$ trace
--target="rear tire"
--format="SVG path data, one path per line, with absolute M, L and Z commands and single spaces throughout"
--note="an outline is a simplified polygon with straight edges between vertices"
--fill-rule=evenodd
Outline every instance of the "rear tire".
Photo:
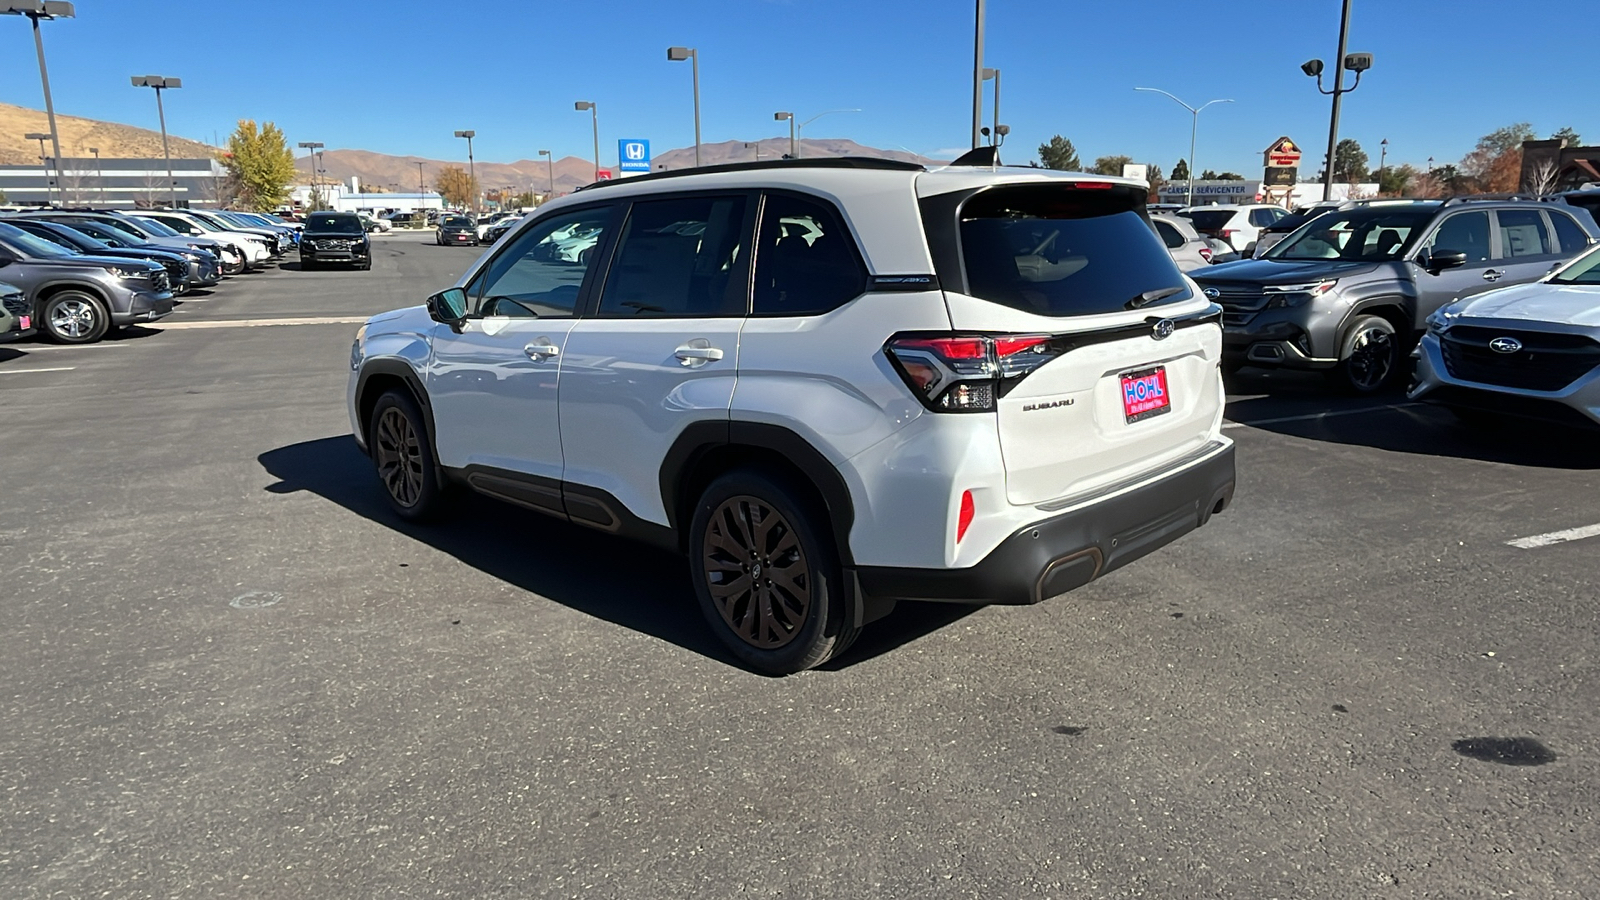
M 39 328 L 53 341 L 64 344 L 89 344 L 100 340 L 109 332 L 110 320 L 106 306 L 96 297 L 85 291 L 68 288 L 54 293 L 44 301 L 39 317 Z
M 1359 316 L 1348 328 L 1341 350 L 1339 363 L 1330 373 L 1330 377 L 1342 388 L 1356 394 L 1368 395 L 1378 393 L 1393 384 L 1402 365 L 1401 340 L 1393 324 L 1379 316 Z
M 804 492 L 794 489 L 784 477 L 753 469 L 741 469 L 724 474 L 707 487 L 694 508 L 690 536 L 691 575 L 704 617 L 720 640 L 744 663 L 766 674 L 787 675 L 819 665 L 852 643 L 860 629 L 849 625 L 842 571 L 825 516 Z
M 403 519 L 420 522 L 434 518 L 444 509 L 445 493 L 439 478 L 426 421 L 413 398 L 402 390 L 390 390 L 380 397 L 374 407 L 367 430 L 368 449 L 392 509 Z

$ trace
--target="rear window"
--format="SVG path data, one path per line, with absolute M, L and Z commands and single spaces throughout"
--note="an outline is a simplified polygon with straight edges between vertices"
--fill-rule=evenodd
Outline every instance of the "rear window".
M 473 223 L 470 219 L 463 217 L 450 217 L 445 219 L 443 223 L 444 227 L 472 227 Z
M 1233 210 L 1195 210 L 1183 214 L 1193 221 L 1197 230 L 1201 232 L 1216 232 L 1223 229 L 1237 212 Z
M 1107 313 L 1188 299 L 1191 294 L 1174 262 L 1141 213 L 1144 191 L 1124 188 L 1080 189 L 1074 186 L 1030 185 L 994 188 L 974 195 L 961 207 L 959 231 L 967 294 L 1035 314 L 1059 317 Z

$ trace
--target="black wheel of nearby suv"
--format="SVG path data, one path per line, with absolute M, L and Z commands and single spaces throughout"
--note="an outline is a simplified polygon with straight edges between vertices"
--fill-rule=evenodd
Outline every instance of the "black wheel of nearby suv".
M 757 470 L 737 470 L 719 477 L 705 490 L 695 508 L 690 535 L 692 576 L 703 614 L 720 639 L 747 665 L 770 674 L 790 674 L 817 666 L 849 645 L 856 635 L 846 621 L 842 575 L 830 535 L 822 528 L 823 516 L 807 498 L 781 478 Z
M 425 420 L 412 397 L 400 390 L 391 390 L 381 396 L 374 407 L 368 429 L 368 447 L 380 481 L 395 512 L 405 519 L 419 521 L 433 517 L 442 509 L 443 487 L 439 481 Z
M 1379 316 L 1361 316 L 1351 323 L 1347 331 L 1338 366 L 1330 373 L 1337 383 L 1358 394 L 1375 394 L 1392 384 L 1402 365 L 1401 340 L 1392 323 Z
M 40 317 L 40 326 L 47 336 L 57 342 L 67 344 L 86 344 L 101 340 L 109 330 L 110 322 L 106 307 L 98 298 L 84 291 L 69 288 L 55 293 L 45 300 Z

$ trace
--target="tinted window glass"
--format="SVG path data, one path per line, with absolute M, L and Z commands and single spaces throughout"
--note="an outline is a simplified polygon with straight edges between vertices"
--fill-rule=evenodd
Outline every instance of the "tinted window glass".
M 570 317 L 576 313 L 582 282 L 612 217 L 611 206 L 554 215 L 527 230 L 495 257 L 467 289 L 474 313 L 481 316 Z
M 1269 249 L 1263 256 L 1270 259 L 1336 259 L 1381 261 L 1397 259 L 1406 252 L 1420 230 L 1431 221 L 1435 209 L 1398 210 L 1368 208 L 1352 210 L 1328 212 L 1316 217 L 1285 240 Z M 1484 217 L 1485 234 L 1487 234 L 1487 217 L 1481 213 Z
M 1253 226 L 1260 227 L 1265 227 L 1276 221 L 1277 217 L 1272 215 L 1271 211 L 1263 209 L 1251 210 L 1250 217 L 1250 221 Z
M 1553 223 L 1561 252 L 1573 252 L 1586 246 L 1589 238 L 1572 217 L 1552 210 L 1549 214 Z
M 1564 284 L 1577 284 L 1600 285 L 1600 247 L 1582 256 L 1559 275 L 1550 279 L 1551 283 Z
M 472 221 L 465 217 L 447 217 L 442 223 L 444 227 L 473 227 Z
M 831 311 L 863 294 L 867 273 L 855 248 L 853 238 L 831 206 L 823 202 L 785 194 L 771 194 L 766 197 L 757 248 L 753 315 L 790 316 L 816 315 Z
M 313 215 L 308 218 L 306 225 L 306 230 L 320 232 L 349 233 L 361 233 L 363 229 L 358 217 L 351 215 Z
M 129 232 L 99 222 L 81 221 L 74 220 L 66 223 L 69 227 L 88 235 L 93 238 L 101 240 L 114 247 L 131 246 L 141 243 L 141 239 Z
M 174 237 L 181 236 L 178 232 L 152 219 L 142 217 L 137 220 L 137 226 L 145 229 L 158 236 L 167 237 Z
M 747 241 L 743 232 L 746 203 L 745 196 L 666 199 L 633 203 L 605 284 L 599 315 L 612 318 L 657 317 L 741 316 L 745 313 L 746 281 L 737 277 Z
M 1216 232 L 1222 230 L 1235 215 L 1235 211 L 1223 209 L 1224 210 L 1196 210 L 1183 214 L 1193 221 L 1197 230 L 1203 232 Z
M 66 249 L 76 251 L 80 249 L 69 240 L 48 230 L 32 226 L 18 226 L 24 232 Z
M 1154 224 L 1164 244 L 1170 249 L 1180 248 L 1186 241 L 1183 235 L 1172 225 L 1162 220 L 1155 220 Z
M 961 246 L 968 291 L 973 296 L 1039 315 L 1066 316 L 1118 312 L 1144 305 L 1183 300 L 1192 296 L 1174 262 L 1141 215 L 1144 197 L 1113 189 L 1082 190 L 1064 186 L 1031 185 L 991 189 L 975 195 L 962 207 L 960 227 Z
M 1538 210 L 1497 210 L 1496 215 L 1500 226 L 1501 244 L 1501 256 L 1507 258 L 1546 255 L 1555 252 L 1544 227 L 1542 216 Z
M 1459 251 L 1465 253 L 1468 262 L 1481 262 L 1491 258 L 1489 216 L 1486 210 L 1453 215 L 1444 221 L 1432 239 L 1431 246 L 1434 251 Z

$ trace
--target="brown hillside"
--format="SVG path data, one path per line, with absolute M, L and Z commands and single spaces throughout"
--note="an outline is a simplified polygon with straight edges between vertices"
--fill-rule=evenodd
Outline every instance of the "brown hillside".
M 63 158 L 90 157 L 89 146 L 98 147 L 102 158 L 158 158 L 162 156 L 160 131 L 58 114 L 56 118 Z M 39 142 L 26 140 L 23 135 L 31 132 L 48 133 L 49 126 L 46 112 L 0 103 L 0 164 L 13 165 L 35 164 L 39 161 Z M 168 135 L 172 158 L 199 159 L 212 157 L 212 148 L 203 143 Z M 46 141 L 46 153 L 50 152 Z

